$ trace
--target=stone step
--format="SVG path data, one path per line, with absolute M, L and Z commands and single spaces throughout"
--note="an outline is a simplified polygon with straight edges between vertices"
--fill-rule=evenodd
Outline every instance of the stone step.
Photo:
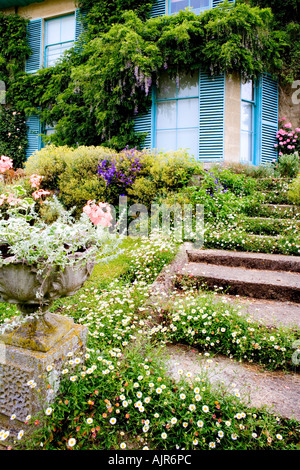
M 286 214 L 284 215 L 288 215 L 290 214 L 292 216 L 299 213 L 299 209 L 297 206 L 289 204 L 276 204 L 266 203 L 262 205 L 271 212 L 276 213 L 279 215 Z
M 300 220 L 291 218 L 280 218 L 271 217 L 273 218 L 268 217 L 264 217 L 256 216 L 258 217 L 253 216 L 249 217 L 247 216 L 243 218 L 242 217 L 241 221 L 246 223 L 249 222 L 259 222 L 263 224 L 265 223 L 267 224 L 271 224 L 276 225 L 274 224 L 280 225 L 284 228 L 293 225 L 297 227 L 300 227 Z
M 287 235 L 287 231 L 294 233 L 299 233 L 300 225 L 300 220 L 296 220 L 288 218 L 284 219 L 280 218 L 254 217 L 244 217 L 239 221 L 238 225 L 248 233 L 258 234 L 275 235 Z
M 265 325 L 270 328 L 279 327 L 285 327 L 300 330 L 300 303 L 286 302 L 284 304 L 280 301 L 264 299 L 259 299 L 240 296 L 234 296 L 223 294 L 216 294 L 214 298 L 218 302 L 226 303 L 232 306 L 247 318 L 251 318 L 256 321 Z
M 211 249 L 203 250 L 201 249 L 197 250 L 193 249 L 191 250 L 187 250 L 187 254 L 188 262 L 197 263 L 206 263 L 223 266 L 236 267 L 242 267 L 250 269 L 274 271 L 280 271 L 300 273 L 300 257 L 284 255 L 270 254 L 261 253 L 241 252 L 225 250 L 215 250 Z
M 253 269 L 249 269 L 241 267 L 235 267 L 196 262 L 190 262 L 177 273 L 175 281 L 175 286 L 179 288 L 185 283 L 199 287 L 205 287 L 211 290 L 218 288 L 222 288 L 224 292 L 233 295 L 241 295 L 249 297 L 269 299 L 273 300 L 288 301 L 296 303 L 300 303 L 300 274 L 296 273 L 266 270 Z
M 199 356 L 199 352 L 195 348 L 184 345 L 168 345 L 164 355 L 167 369 L 170 376 L 177 380 L 182 380 L 184 375 L 178 375 L 178 370 L 181 369 L 192 378 L 200 377 L 204 374 L 209 380 L 214 387 L 222 386 L 222 390 L 226 389 L 230 394 L 236 389 L 240 391 L 241 401 L 251 407 L 267 407 L 268 411 L 275 415 L 300 421 L 300 408 L 299 398 L 300 376 L 296 373 L 269 372 L 264 370 L 257 366 L 238 362 L 223 356 L 215 356 L 208 359 L 203 356 Z M 191 380 L 186 376 L 186 381 Z
M 254 208 L 250 207 L 245 209 L 245 215 L 250 216 L 258 216 L 266 218 L 277 218 L 300 219 L 300 208 L 297 206 L 286 204 L 278 204 L 264 203 L 257 206 L 256 204 Z

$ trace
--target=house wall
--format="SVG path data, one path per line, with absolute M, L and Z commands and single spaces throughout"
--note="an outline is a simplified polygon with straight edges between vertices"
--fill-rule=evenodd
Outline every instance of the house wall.
M 76 9 L 74 0 L 46 0 L 41 3 L 34 3 L 27 6 L 22 7 L 18 7 L 17 12 L 19 15 L 30 19 L 45 18 L 49 18 L 55 16 L 62 15 L 66 13 L 72 12 Z M 4 10 L 4 12 L 10 14 L 15 12 L 14 8 Z
M 297 88 L 294 88 L 290 85 L 284 87 L 280 86 L 279 91 L 279 118 L 285 117 L 287 121 L 292 123 L 293 129 L 300 126 L 300 81 L 297 82 Z
M 224 120 L 225 124 L 224 135 L 224 160 L 232 162 L 240 162 L 240 130 L 241 108 L 241 81 L 240 77 L 237 73 L 236 75 L 226 76 L 225 87 L 225 116 Z

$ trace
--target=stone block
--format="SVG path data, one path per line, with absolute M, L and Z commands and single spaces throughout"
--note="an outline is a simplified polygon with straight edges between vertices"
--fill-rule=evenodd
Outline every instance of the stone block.
M 59 385 L 59 376 L 56 372 L 62 369 L 69 353 L 71 351 L 74 355 L 84 351 L 88 332 L 88 328 L 73 323 L 71 328 L 64 337 L 57 341 L 48 351 L 38 351 L 17 346 L 10 344 L 1 343 L 0 366 L 0 414 L 9 417 L 14 413 L 20 422 L 25 422 L 27 415 L 34 416 L 41 411 L 51 403 L 55 397 L 55 393 L 58 389 Z M 51 388 L 48 387 L 47 378 L 48 374 L 46 368 L 52 364 L 55 368 L 55 374 L 51 378 Z M 32 387 L 27 383 L 33 380 L 36 385 Z

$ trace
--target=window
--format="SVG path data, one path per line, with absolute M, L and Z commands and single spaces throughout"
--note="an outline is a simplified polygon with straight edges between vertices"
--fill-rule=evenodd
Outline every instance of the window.
M 48 20 L 45 21 L 45 46 L 44 63 L 45 67 L 50 67 L 54 65 L 66 50 L 70 49 L 74 45 L 75 39 L 75 14 L 66 16 L 60 17 Z
M 181 74 L 177 80 L 169 78 L 167 74 L 163 75 L 160 80 L 160 84 L 156 94 L 155 140 L 155 147 L 159 150 L 170 150 L 187 149 L 191 155 L 198 156 L 199 148 L 199 71 L 192 74 Z
M 211 8 L 211 0 L 171 0 L 170 5 L 170 14 L 176 13 L 189 7 L 195 14 L 199 14 L 203 11 L 207 9 Z
M 250 80 L 245 83 L 242 83 L 241 90 L 241 161 L 247 163 L 254 163 L 254 139 L 255 135 L 254 128 L 255 116 L 254 118 L 255 108 L 255 88 L 253 80 Z

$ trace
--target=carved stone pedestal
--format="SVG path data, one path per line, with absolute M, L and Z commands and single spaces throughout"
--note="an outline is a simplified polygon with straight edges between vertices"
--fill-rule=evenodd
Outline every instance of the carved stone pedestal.
M 67 355 L 70 351 L 75 355 L 85 350 L 88 328 L 75 324 L 72 319 L 59 315 L 47 313 L 46 323 L 40 322 L 33 329 L 30 334 L 27 324 L 10 333 L 0 336 L 0 429 L 10 430 L 10 435 L 14 433 L 14 421 L 10 420 L 12 415 L 16 415 L 16 424 L 24 423 L 28 415 L 34 417 L 51 403 L 59 386 L 59 372 L 64 366 L 65 361 L 69 359 Z M 50 365 L 54 366 L 50 373 L 45 369 Z M 6 427 L 10 424 L 10 429 Z

